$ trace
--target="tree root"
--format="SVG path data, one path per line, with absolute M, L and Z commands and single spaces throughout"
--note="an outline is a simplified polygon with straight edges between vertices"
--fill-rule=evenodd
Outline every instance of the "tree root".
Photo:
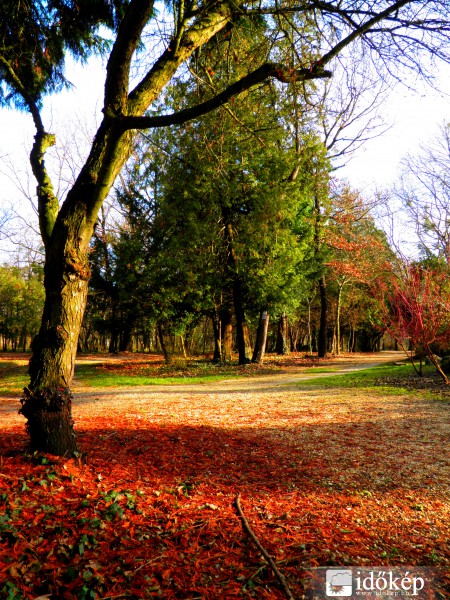
M 24 389 L 24 394 L 21 400 L 22 408 L 18 411 L 27 419 L 26 428 L 30 438 L 30 447 L 31 451 L 43 452 L 59 456 L 73 456 L 78 450 L 71 412 L 72 396 L 70 389 L 54 387 L 38 390 Z
M 295 599 L 288 585 L 285 577 L 279 570 L 274 560 L 273 559 L 261 544 L 251 528 L 245 516 L 244 516 L 240 502 L 240 494 L 238 494 L 234 501 L 235 508 L 240 519 L 244 530 L 253 541 L 269 565 L 280 582 L 284 592 L 288 600 L 295 600 Z

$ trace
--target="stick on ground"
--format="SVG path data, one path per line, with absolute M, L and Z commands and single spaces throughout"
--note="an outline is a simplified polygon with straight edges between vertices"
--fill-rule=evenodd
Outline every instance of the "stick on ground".
M 261 544 L 251 528 L 245 516 L 244 516 L 240 502 L 240 494 L 235 498 L 234 502 L 238 515 L 240 518 L 244 531 L 248 534 L 262 554 L 272 569 L 274 573 L 280 582 L 288 600 L 295 600 L 284 576 L 278 569 L 274 560 L 273 559 Z

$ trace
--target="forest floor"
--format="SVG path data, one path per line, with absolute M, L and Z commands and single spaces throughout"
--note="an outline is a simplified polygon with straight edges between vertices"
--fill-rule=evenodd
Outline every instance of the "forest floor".
M 284 598 L 287 593 L 241 525 L 234 503 L 237 495 L 252 529 L 284 575 L 294 598 L 302 598 L 313 566 L 423 566 L 432 569 L 435 599 L 450 598 L 450 393 L 433 375 L 419 380 L 404 366 L 378 366 L 403 358 L 397 352 L 371 355 L 348 355 L 323 361 L 292 354 L 286 358 L 269 356 L 263 369 L 248 367 L 214 371 L 199 364 L 181 361 L 169 368 L 147 355 L 93 356 L 80 358 L 75 382 L 73 412 L 82 456 L 70 460 L 27 453 L 23 419 L 17 413 L 17 394 L 0 395 L 0 597 L 14 600 L 43 597 L 68 599 L 153 598 L 176 599 Z M 26 356 L 0 354 L 0 372 L 7 379 L 16 368 L 24 376 Z M 159 373 L 160 385 L 126 385 L 133 377 L 137 383 Z M 122 384 L 108 388 L 98 382 L 109 377 Z

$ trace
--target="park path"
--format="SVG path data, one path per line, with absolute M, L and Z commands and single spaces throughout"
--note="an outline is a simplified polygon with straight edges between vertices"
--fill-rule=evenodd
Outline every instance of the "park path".
M 262 397 L 292 393 L 298 393 L 298 383 L 333 376 L 337 376 L 354 371 L 375 367 L 390 362 L 405 359 L 402 352 L 385 351 L 374 355 L 358 355 L 358 359 L 346 358 L 329 360 L 325 366 L 321 362 L 317 367 L 320 372 L 311 374 L 312 367 L 308 369 L 295 367 L 290 367 L 281 373 L 243 377 L 197 383 L 190 383 L 188 378 L 184 384 L 170 384 L 108 388 L 98 388 L 88 387 L 75 381 L 73 386 L 74 396 L 73 406 L 75 416 L 78 409 L 82 410 L 88 408 L 103 414 L 123 406 L 142 406 L 149 402 L 161 404 L 161 411 L 169 398 L 183 408 L 189 404 L 189 399 L 195 401 L 202 400 L 202 405 L 207 400 L 214 402 L 226 398 L 231 404 L 241 402 L 244 397 L 247 402 L 259 403 Z M 23 417 L 17 414 L 19 403 L 17 398 L 2 398 L 0 400 L 0 418 L 19 423 L 23 423 Z
M 87 388 L 81 385 L 74 385 L 74 391 L 77 401 L 86 401 L 92 396 L 126 396 L 132 394 L 141 394 L 152 395 L 156 393 L 173 394 L 199 393 L 204 394 L 230 394 L 245 393 L 249 394 L 264 393 L 276 390 L 281 387 L 286 388 L 296 386 L 300 382 L 319 379 L 324 377 L 337 376 L 356 371 L 376 367 L 390 362 L 404 360 L 404 352 L 384 351 L 376 354 L 376 361 L 373 355 L 359 356 L 358 361 L 338 362 L 331 361 L 326 367 L 319 363 L 317 373 L 310 373 L 314 368 L 289 368 L 289 372 L 225 379 L 217 381 L 207 381 L 193 384 L 187 379 L 185 384 L 171 384 L 110 388 Z
M 325 377 L 341 375 L 353 371 L 370 368 L 402 358 L 400 353 L 384 352 L 379 354 L 360 357 L 354 361 L 345 358 L 331 361 L 326 365 L 320 364 L 318 374 L 311 373 L 311 369 L 290 367 L 282 373 L 225 379 L 212 382 L 177 384 L 111 388 L 96 388 L 74 387 L 73 418 L 109 419 L 116 422 L 113 415 L 118 415 L 125 421 L 129 419 L 143 423 L 164 423 L 166 427 L 183 423 L 191 426 L 224 427 L 247 426 L 254 427 L 271 425 L 274 419 L 287 426 L 294 417 L 295 411 L 286 418 L 281 407 L 286 403 L 294 407 L 309 398 L 314 403 L 322 396 L 329 396 L 323 390 L 298 384 Z M 340 393 L 332 391 L 337 398 Z M 354 409 L 349 405 L 349 412 Z M 351 394 L 353 402 L 355 397 Z

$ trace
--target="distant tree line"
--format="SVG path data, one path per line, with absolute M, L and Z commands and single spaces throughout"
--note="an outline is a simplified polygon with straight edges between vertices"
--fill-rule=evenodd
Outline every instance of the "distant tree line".
M 30 349 L 31 341 L 38 332 L 41 318 L 44 299 L 43 276 L 42 266 L 31 264 L 25 267 L 13 266 L 0 266 L 0 347 L 2 351 L 15 350 L 27 351 Z

